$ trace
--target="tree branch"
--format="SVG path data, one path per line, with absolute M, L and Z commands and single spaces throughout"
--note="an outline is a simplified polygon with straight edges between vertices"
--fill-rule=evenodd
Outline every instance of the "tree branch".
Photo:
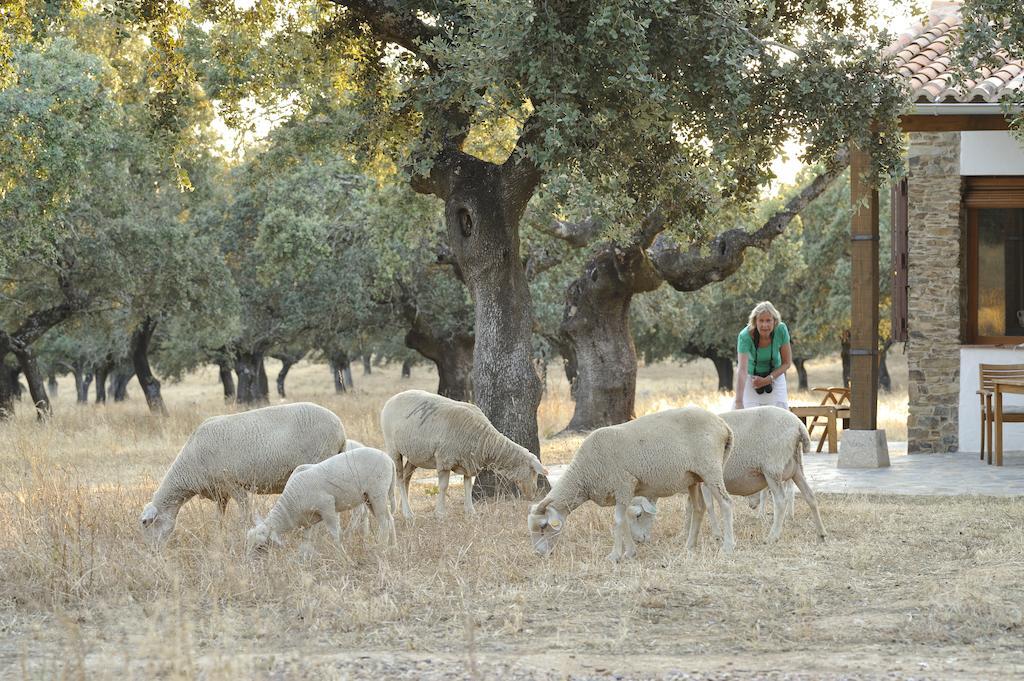
M 440 29 L 426 24 L 410 12 L 404 10 L 388 0 L 330 0 L 335 4 L 346 9 L 352 18 L 367 25 L 374 36 L 381 41 L 397 44 L 422 59 L 427 63 L 431 70 L 436 70 L 438 64 L 422 54 L 421 45 L 444 34 Z
M 753 246 L 766 251 L 773 240 L 781 234 L 794 217 L 823 192 L 840 176 L 849 163 L 847 149 L 841 149 L 826 171 L 818 175 L 799 193 L 788 201 L 785 207 L 770 218 L 757 231 L 749 232 L 742 229 L 729 230 L 715 237 L 710 244 L 707 253 L 702 253 L 699 245 L 692 245 L 685 251 L 667 236 L 659 235 L 648 250 L 651 259 L 660 274 L 678 291 L 695 291 L 710 283 L 722 280 L 735 272 L 743 263 L 745 250 Z

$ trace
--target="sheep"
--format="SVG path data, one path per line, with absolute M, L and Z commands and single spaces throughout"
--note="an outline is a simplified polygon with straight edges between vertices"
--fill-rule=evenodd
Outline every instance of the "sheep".
M 392 512 L 396 479 L 396 470 L 390 457 L 380 450 L 364 447 L 334 455 L 318 464 L 308 464 L 297 467 L 265 519 L 256 518 L 255 526 L 246 534 L 246 552 L 251 556 L 267 548 L 270 543 L 281 544 L 280 535 L 297 528 L 306 528 L 306 543 L 317 523 L 323 523 L 340 549 L 342 543 L 338 512 L 366 505 L 377 520 L 379 544 L 394 544 L 396 539 Z
M 756 499 L 757 493 L 766 488 L 770 490 L 774 506 L 773 524 L 766 541 L 773 542 L 778 540 L 787 511 L 792 502 L 788 481 L 795 483 L 809 507 L 821 541 L 827 538 L 816 501 L 804 475 L 802 459 L 803 453 L 810 451 L 810 439 L 803 421 L 787 410 L 772 406 L 761 406 L 723 413 L 721 416 L 732 429 L 735 437 L 733 452 L 724 467 L 725 485 L 729 493 Z M 654 503 L 642 504 L 648 500 L 634 499 L 627 512 L 633 538 L 642 542 L 649 539 L 656 510 Z M 699 528 L 699 517 L 688 511 L 687 529 L 694 535 Z M 719 535 L 716 518 L 706 495 L 702 501 L 707 505 L 713 534 Z M 691 527 L 694 522 L 698 522 L 698 528 Z
M 413 518 L 407 493 L 415 468 L 437 469 L 439 491 L 435 511 L 437 518 L 444 518 L 447 491 L 450 473 L 454 471 L 464 476 L 464 507 L 466 515 L 473 514 L 472 491 L 474 477 L 483 469 L 491 470 L 513 480 L 527 498 L 532 498 L 536 491 L 537 475 L 547 473 L 536 455 L 499 432 L 477 406 L 420 390 L 408 390 L 395 395 L 386 402 L 381 412 L 380 421 L 386 448 L 398 471 L 403 517 Z
M 194 496 L 215 500 L 223 514 L 229 498 L 234 498 L 241 508 L 245 518 L 249 517 L 248 491 L 260 494 L 279 494 L 296 466 L 306 463 L 317 463 L 339 452 L 345 446 L 346 434 L 340 419 L 330 410 L 311 403 L 293 403 L 208 418 L 199 425 L 179 452 L 140 518 L 143 534 L 152 543 L 164 543 L 173 531 L 180 507 Z
M 608 558 L 614 562 L 635 556 L 636 550 L 626 516 L 628 508 L 637 495 L 645 497 L 645 502 L 687 491 L 692 499 L 698 496 L 700 482 L 707 484 L 720 506 L 726 529 L 725 552 L 731 552 L 734 545 L 732 534 L 732 504 L 724 486 L 723 465 L 732 450 L 732 433 L 725 421 L 708 411 L 697 407 L 686 407 L 646 415 L 631 422 L 597 429 L 583 441 L 564 473 L 544 499 L 529 510 L 528 525 L 535 550 L 542 555 L 550 555 L 563 530 L 565 517 L 589 499 L 601 506 L 615 506 L 614 547 Z M 687 548 L 695 546 L 696 530 L 688 537 Z

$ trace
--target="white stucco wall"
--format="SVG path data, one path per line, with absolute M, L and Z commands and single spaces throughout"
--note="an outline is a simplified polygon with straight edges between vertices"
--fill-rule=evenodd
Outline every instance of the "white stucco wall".
M 961 351 L 959 404 L 959 450 L 966 452 L 979 452 L 980 444 L 980 402 L 976 392 L 979 387 L 979 377 L 978 364 L 985 363 L 1024 364 L 1024 348 L 1019 349 L 976 346 L 962 346 Z M 1024 423 L 1004 424 L 1004 451 L 1024 451 Z M 1005 395 L 1004 404 L 1012 404 L 1024 406 L 1024 395 Z
M 961 136 L 961 152 L 960 156 L 961 176 L 983 175 L 1024 175 L 1024 146 L 1007 131 L 962 131 Z

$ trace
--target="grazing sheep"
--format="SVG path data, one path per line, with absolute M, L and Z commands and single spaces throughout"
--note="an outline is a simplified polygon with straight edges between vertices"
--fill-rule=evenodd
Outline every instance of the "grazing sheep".
M 334 455 L 321 463 L 299 466 L 289 480 L 265 520 L 257 519 L 256 525 L 248 531 L 246 538 L 246 552 L 251 555 L 265 549 L 271 542 L 281 544 L 280 535 L 296 528 L 306 528 L 306 541 L 317 523 L 322 521 L 340 548 L 341 534 L 338 512 L 366 505 L 377 520 L 378 538 L 382 544 L 395 542 L 395 530 L 391 509 L 394 503 L 395 468 L 390 457 L 380 450 L 365 447 Z
M 295 468 L 304 463 L 316 463 L 336 454 L 345 446 L 345 431 L 339 418 L 329 410 L 311 403 L 293 403 L 208 418 L 197 427 L 176 457 L 140 518 L 143 533 L 149 541 L 161 543 L 172 534 L 180 507 L 195 495 L 215 500 L 223 514 L 229 497 L 235 499 L 243 511 L 243 517 L 249 517 L 248 492 L 263 494 L 280 493 Z
M 562 476 L 543 500 L 531 508 L 528 517 L 528 525 L 535 549 L 544 556 L 550 553 L 561 534 L 566 516 L 589 499 L 601 506 L 615 505 L 614 549 L 608 557 L 612 561 L 634 557 L 636 550 L 626 516 L 630 506 L 637 494 L 653 501 L 689 490 L 691 500 L 699 496 L 699 483 L 705 482 L 720 505 L 726 528 L 725 551 L 731 551 L 734 544 L 732 533 L 732 505 L 723 482 L 723 465 L 732 450 L 732 433 L 725 421 L 708 411 L 693 407 L 657 412 L 623 424 L 597 429 L 584 440 Z M 692 549 L 696 540 L 696 527 L 687 540 L 687 547 Z
M 477 406 L 419 390 L 408 390 L 391 397 L 384 405 L 380 419 L 386 450 L 394 460 L 399 477 L 403 516 L 410 519 L 413 515 L 408 500 L 408 488 L 416 468 L 437 469 L 439 491 L 435 512 L 439 518 L 444 516 L 449 474 L 454 471 L 464 476 L 465 513 L 470 514 L 474 511 L 471 494 L 474 478 L 482 470 L 491 470 L 512 480 L 528 499 L 535 494 L 537 474 L 547 474 L 536 455 L 499 432 Z
M 810 507 L 820 540 L 825 541 L 827 534 L 822 523 L 816 501 L 804 475 L 802 460 L 803 453 L 810 451 L 810 439 L 804 423 L 790 411 L 772 406 L 763 406 L 723 413 L 721 417 L 728 423 L 734 434 L 733 452 L 724 467 L 725 485 L 730 493 L 756 499 L 755 495 L 766 488 L 770 490 L 774 506 L 773 524 L 766 541 L 775 542 L 780 536 L 787 509 L 791 502 L 788 481 L 795 483 Z M 632 536 L 638 541 L 645 541 L 649 539 L 656 510 L 643 506 L 641 500 L 634 500 L 628 511 Z M 708 507 L 713 535 L 719 536 L 718 523 L 706 495 L 703 500 Z M 695 521 L 695 516 L 688 511 L 688 526 Z

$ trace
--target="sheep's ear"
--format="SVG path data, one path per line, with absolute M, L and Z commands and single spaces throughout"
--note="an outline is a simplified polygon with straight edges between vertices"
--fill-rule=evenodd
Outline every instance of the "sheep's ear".
M 547 470 L 540 461 L 536 457 L 531 454 L 531 465 L 534 471 L 539 474 L 547 475 Z
M 653 515 L 657 514 L 657 509 L 655 504 L 651 501 L 645 497 L 638 497 L 640 507 L 647 513 Z

